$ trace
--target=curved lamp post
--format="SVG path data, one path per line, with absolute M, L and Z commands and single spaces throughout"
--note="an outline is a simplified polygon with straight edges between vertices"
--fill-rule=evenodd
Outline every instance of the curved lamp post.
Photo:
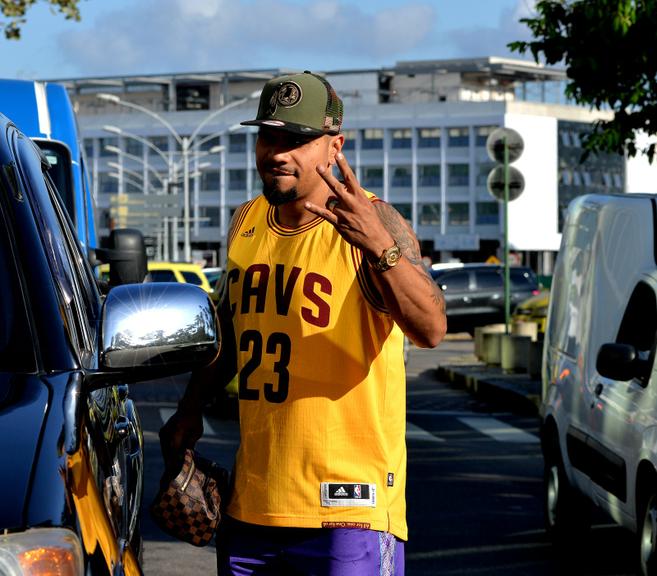
M 261 90 L 258 90 L 243 98 L 234 101 L 214 111 L 204 118 L 189 136 L 181 136 L 168 120 L 159 114 L 143 106 L 125 100 L 114 94 L 100 93 L 95 96 L 100 99 L 117 105 L 136 110 L 145 114 L 156 120 L 167 129 L 179 145 L 181 149 L 183 173 L 183 227 L 184 257 L 186 261 L 191 261 L 190 219 L 189 178 L 189 157 L 198 135 L 204 126 L 213 119 L 229 110 L 260 96 Z

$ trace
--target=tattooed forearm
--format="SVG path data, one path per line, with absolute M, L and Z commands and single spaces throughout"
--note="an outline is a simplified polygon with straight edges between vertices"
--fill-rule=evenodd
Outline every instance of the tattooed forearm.
M 376 202 L 375 204 L 379 217 L 388 231 L 397 243 L 406 259 L 414 265 L 418 265 L 422 264 L 421 255 L 419 245 L 410 227 L 396 209 L 386 202 Z

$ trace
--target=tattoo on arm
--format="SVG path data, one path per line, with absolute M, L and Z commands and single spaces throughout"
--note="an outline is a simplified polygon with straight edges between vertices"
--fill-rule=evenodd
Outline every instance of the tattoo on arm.
M 436 284 L 431 276 L 429 271 L 422 259 L 419 244 L 416 237 L 409 224 L 396 209 L 386 202 L 380 201 L 375 203 L 378 214 L 385 227 L 398 244 L 404 257 L 413 265 L 422 269 L 423 273 L 422 277 L 423 281 L 427 282 L 432 290 L 434 301 L 441 311 L 445 311 L 444 295 L 440 287 Z
M 380 201 L 375 203 L 378 214 L 385 227 L 397 243 L 400 248 L 403 255 L 414 265 L 421 265 L 422 261 L 418 242 L 412 230 L 406 221 L 396 209 L 386 202 Z

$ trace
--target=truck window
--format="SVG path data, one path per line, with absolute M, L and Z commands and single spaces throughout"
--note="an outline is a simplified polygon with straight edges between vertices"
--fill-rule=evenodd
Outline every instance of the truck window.
M 75 222 L 75 204 L 71 170 L 71 155 L 66 147 L 55 142 L 47 141 L 36 141 L 51 165 L 49 173 L 72 221 Z

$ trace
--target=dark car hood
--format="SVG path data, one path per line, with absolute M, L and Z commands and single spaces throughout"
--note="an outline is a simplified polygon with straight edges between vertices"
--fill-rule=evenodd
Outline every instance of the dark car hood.
M 0 489 L 2 493 L 0 500 L 0 528 L 5 529 L 18 528 L 24 525 L 24 513 L 26 497 L 29 493 L 31 474 L 38 449 L 40 434 L 47 411 L 49 394 L 47 387 L 37 376 L 0 373 Z

